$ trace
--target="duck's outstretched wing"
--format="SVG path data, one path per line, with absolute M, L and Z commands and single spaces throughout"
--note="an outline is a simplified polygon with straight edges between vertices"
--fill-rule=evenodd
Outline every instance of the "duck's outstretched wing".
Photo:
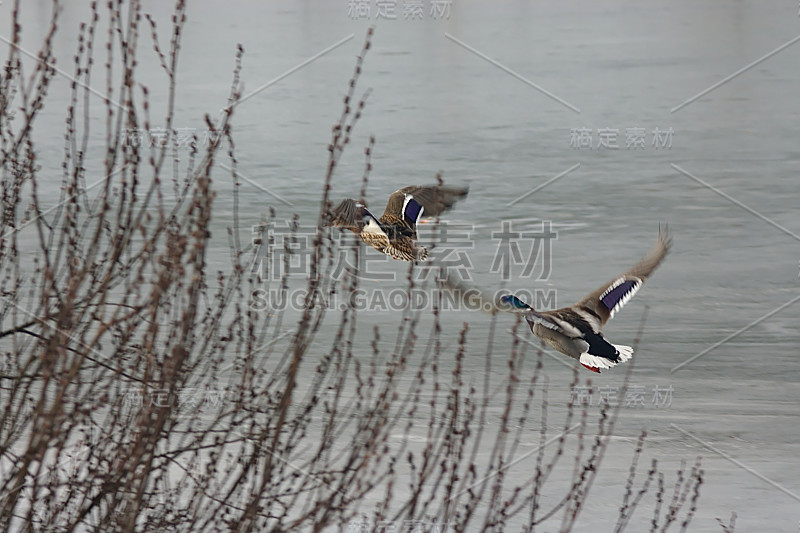
M 409 229 L 409 236 L 416 240 L 416 225 L 422 217 L 432 217 L 443 213 L 452 208 L 455 202 L 467 196 L 469 187 L 437 186 L 408 186 L 400 189 L 391 194 L 381 220 L 387 223 L 404 226 Z
M 671 244 L 671 235 L 667 226 L 660 228 L 657 242 L 651 249 L 636 265 L 620 276 L 602 285 L 596 290 L 579 301 L 574 307 L 595 317 L 601 327 L 611 318 L 631 299 L 661 263 L 669 251 Z
M 351 199 L 345 199 L 332 211 L 331 218 L 331 225 L 348 229 L 360 236 L 362 240 L 379 250 L 384 252 L 390 248 L 390 240 L 388 236 L 381 226 L 377 218 L 368 210 L 364 204 Z M 394 257 L 397 258 L 396 254 L 390 254 Z
M 371 215 L 364 204 L 348 198 L 342 201 L 337 207 L 332 210 L 330 220 L 330 224 L 336 227 L 341 227 L 352 230 L 357 233 L 365 226 L 367 222 L 366 218 Z

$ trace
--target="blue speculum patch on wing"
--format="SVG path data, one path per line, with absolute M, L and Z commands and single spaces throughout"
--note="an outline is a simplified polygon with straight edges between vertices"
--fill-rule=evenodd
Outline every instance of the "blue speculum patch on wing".
M 423 208 L 419 203 L 415 201 L 413 197 L 407 199 L 404 208 L 404 217 L 416 223 L 421 215 Z
M 619 306 L 623 305 L 635 291 L 640 283 L 638 280 L 624 280 L 616 286 L 605 293 L 600 299 L 603 304 L 609 311 L 613 311 Z

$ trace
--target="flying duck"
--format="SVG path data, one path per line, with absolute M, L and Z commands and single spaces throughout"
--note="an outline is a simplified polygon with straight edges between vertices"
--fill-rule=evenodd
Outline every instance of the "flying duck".
M 602 328 L 636 293 L 664 259 L 671 246 L 671 237 L 668 228 L 660 229 L 657 241 L 650 251 L 634 266 L 626 272 L 604 284 L 572 306 L 550 311 L 537 311 L 514 295 L 505 295 L 498 298 L 489 295 L 486 291 L 473 287 L 446 275 L 443 283 L 452 290 L 458 291 L 464 299 L 469 295 L 471 306 L 477 301 L 484 311 L 492 313 L 499 311 L 520 313 L 525 318 L 534 334 L 556 350 L 579 361 L 587 369 L 598 373 L 630 359 L 634 353 L 630 346 L 612 344 L 602 335 Z
M 352 199 L 345 199 L 331 212 L 330 223 L 334 226 L 351 230 L 365 242 L 377 250 L 397 260 L 412 261 L 422 261 L 427 259 L 429 254 L 426 248 L 416 243 L 417 237 L 416 226 L 422 217 L 434 217 L 451 209 L 455 202 L 467 196 L 469 187 L 434 186 L 409 186 L 400 189 L 391 194 L 383 214 L 380 218 L 376 218 L 364 204 Z
M 572 306 L 550 311 L 537 311 L 513 295 L 501 296 L 500 301 L 523 315 L 535 335 L 560 352 L 579 361 L 581 365 L 594 372 L 610 368 L 631 358 L 634 352 L 630 346 L 611 344 L 603 335 L 601 329 L 636 293 L 664 259 L 671 245 L 671 238 L 668 228 L 660 229 L 657 241 L 650 251 L 634 266 L 623 274 L 604 284 Z

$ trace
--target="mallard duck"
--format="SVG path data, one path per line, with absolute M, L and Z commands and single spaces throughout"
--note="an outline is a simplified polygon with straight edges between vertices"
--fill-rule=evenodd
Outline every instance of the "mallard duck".
M 594 372 L 610 368 L 631 358 L 633 354 L 632 348 L 624 345 L 614 345 L 607 341 L 600 330 L 634 295 L 662 262 L 671 245 L 670 233 L 666 227 L 660 230 L 656 244 L 636 265 L 620 276 L 604 284 L 572 306 L 550 311 L 537 311 L 514 295 L 505 295 L 498 298 L 490 297 L 485 291 L 456 280 L 446 275 L 443 281 L 445 285 L 459 293 L 462 298 L 469 297 L 468 305 L 473 306 L 477 301 L 483 310 L 492 313 L 499 311 L 521 313 L 535 335 L 560 352 L 579 361 L 581 365 Z
M 671 245 L 671 239 L 668 228 L 661 229 L 656 244 L 636 265 L 620 276 L 604 284 L 572 306 L 550 311 L 537 311 L 513 295 L 501 296 L 500 301 L 523 315 L 535 335 L 560 352 L 579 361 L 581 365 L 594 372 L 610 368 L 631 358 L 634 350 L 628 346 L 610 344 L 600 330 L 636 293 L 664 259 Z
M 434 217 L 450 209 L 454 203 L 468 194 L 468 187 L 435 186 L 409 186 L 400 189 L 391 194 L 383 214 L 380 218 L 376 218 L 364 204 L 352 199 L 345 199 L 331 212 L 330 223 L 334 226 L 350 229 L 365 242 L 377 250 L 397 260 L 412 261 L 422 261 L 427 259 L 429 254 L 426 248 L 416 243 L 417 237 L 416 226 L 422 217 Z

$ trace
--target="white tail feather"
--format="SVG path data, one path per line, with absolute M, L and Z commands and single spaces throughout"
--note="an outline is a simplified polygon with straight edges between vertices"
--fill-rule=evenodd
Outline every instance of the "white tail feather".
M 594 368 L 601 369 L 605 369 L 612 368 L 616 363 L 610 360 L 603 357 L 593 355 L 585 352 L 580 355 L 580 362 L 585 365 Z
M 597 356 L 587 353 L 582 353 L 580 356 L 580 362 L 586 366 L 598 369 L 607 369 L 615 366 L 619 363 L 628 361 L 633 356 L 633 350 L 631 347 L 623 345 L 614 345 L 615 349 L 619 352 L 619 361 L 616 362 L 604 357 Z
M 615 349 L 619 352 L 619 356 L 620 362 L 624 362 L 630 359 L 633 355 L 633 350 L 631 347 L 623 345 L 614 345 Z

